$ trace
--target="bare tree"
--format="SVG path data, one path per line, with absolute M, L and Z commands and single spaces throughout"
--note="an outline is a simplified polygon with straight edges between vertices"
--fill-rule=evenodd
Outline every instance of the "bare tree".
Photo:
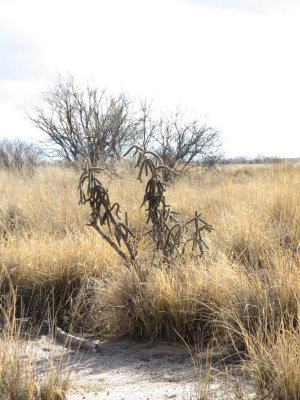
M 153 117 L 152 102 L 148 102 L 145 100 L 140 100 L 140 106 L 138 112 L 138 118 L 136 128 L 136 136 L 137 144 L 145 151 L 150 148 L 153 141 L 156 137 L 158 128 L 160 123 Z
M 48 142 L 55 145 L 54 155 L 69 161 L 75 161 L 90 158 L 92 165 L 118 157 L 125 148 L 130 146 L 134 140 L 136 120 L 131 102 L 124 93 L 116 97 L 107 95 L 105 90 L 100 91 L 96 88 L 87 87 L 83 90 L 76 84 L 73 77 L 62 78 L 58 77 L 56 84 L 42 95 L 42 101 L 41 105 L 36 106 L 26 113 L 33 125 L 40 129 L 48 135 Z
M 87 87 L 83 89 L 76 84 L 73 77 L 63 78 L 59 76 L 54 86 L 42 95 L 42 104 L 32 108 L 27 114 L 33 125 L 45 132 L 52 147 L 52 154 L 68 161 L 77 161 L 89 158 L 93 165 L 112 160 L 118 157 L 133 144 L 137 144 L 145 150 L 156 151 L 169 168 L 183 170 L 200 163 L 210 165 L 212 160 L 216 160 L 219 153 L 220 144 L 218 131 L 195 120 L 188 120 L 183 112 L 178 111 L 166 117 L 153 112 L 152 103 L 141 101 L 138 108 L 125 93 L 115 97 L 107 95 L 105 90 L 100 91 L 96 88 Z
M 150 107 L 142 108 L 143 114 L 143 118 L 140 123 L 141 127 L 139 131 L 140 145 L 148 150 L 156 151 L 166 165 L 175 170 L 183 170 L 198 165 L 206 166 L 216 162 L 221 155 L 220 151 L 221 147 L 220 134 L 214 128 L 201 123 L 196 119 L 187 119 L 184 112 L 178 110 L 174 113 L 167 116 L 162 116 L 156 120 L 152 117 Z

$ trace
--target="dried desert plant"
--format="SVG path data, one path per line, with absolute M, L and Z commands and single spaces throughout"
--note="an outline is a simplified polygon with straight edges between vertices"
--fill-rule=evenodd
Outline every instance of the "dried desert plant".
M 108 194 L 108 190 L 94 174 L 101 172 L 101 168 L 93 167 L 88 159 L 85 168 L 79 180 L 80 204 L 84 204 L 88 202 L 92 210 L 90 225 L 106 240 L 125 262 L 126 267 L 133 266 L 139 270 L 140 262 L 138 256 L 138 243 L 141 238 L 146 236 L 151 238 L 154 244 L 153 255 L 159 252 L 161 262 L 169 263 L 178 257 L 182 258 L 186 253 L 189 246 L 190 252 L 194 257 L 201 257 L 204 253 L 204 247 L 207 247 L 202 237 L 202 231 L 212 232 L 213 227 L 202 219 L 196 210 L 193 217 L 185 219 L 179 219 L 179 213 L 174 212 L 167 202 L 165 194 L 166 190 L 166 184 L 163 179 L 167 174 L 171 177 L 177 173 L 166 166 L 158 155 L 150 151 L 144 151 L 141 147 L 134 145 L 123 155 L 125 156 L 134 151 L 133 156 L 138 156 L 135 167 L 139 168 L 138 178 L 141 182 L 144 174 L 148 179 L 145 186 L 145 192 L 141 207 L 146 206 L 146 221 L 150 228 L 146 232 L 142 232 L 137 235 L 129 227 L 127 211 L 123 221 L 120 214 L 120 204 L 116 202 L 112 203 Z M 126 250 L 121 249 L 124 243 Z
M 134 265 L 138 268 L 139 264 L 135 247 L 132 242 L 132 238 L 135 238 L 135 236 L 128 226 L 128 217 L 126 212 L 125 215 L 125 221 L 123 222 L 120 215 L 120 205 L 116 202 L 112 204 L 108 193 L 108 189 L 104 187 L 100 180 L 93 175 L 100 172 L 102 168 L 92 167 L 91 166 L 89 158 L 86 163 L 86 166 L 80 178 L 79 183 L 80 199 L 79 204 L 89 203 L 92 210 L 91 215 L 91 220 L 88 226 L 92 226 L 111 246 L 125 262 L 126 266 Z M 126 245 L 127 253 L 122 250 L 121 245 L 121 241 Z M 86 193 L 84 186 L 86 183 Z M 104 226 L 108 230 L 104 231 Z

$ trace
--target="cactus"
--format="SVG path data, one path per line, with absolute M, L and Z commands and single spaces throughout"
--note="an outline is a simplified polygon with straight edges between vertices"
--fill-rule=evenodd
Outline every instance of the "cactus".
M 168 263 L 178 257 L 182 257 L 186 254 L 187 244 L 192 241 L 192 252 L 194 256 L 202 256 L 204 253 L 204 247 L 207 247 L 202 237 L 201 233 L 204 229 L 209 232 L 214 228 L 202 219 L 200 214 L 196 211 L 194 217 L 181 221 L 177 218 L 179 214 L 171 210 L 171 207 L 167 203 L 165 195 L 166 189 L 166 185 L 162 177 L 164 172 L 168 172 L 171 177 L 178 174 L 174 171 L 163 164 L 159 156 L 152 152 L 145 151 L 134 144 L 125 154 L 125 156 L 134 150 L 134 155 L 138 155 L 138 159 L 136 165 L 139 169 L 138 179 L 142 181 L 143 172 L 149 178 L 146 183 L 143 201 L 141 207 L 146 206 L 147 224 L 151 224 L 151 229 L 145 233 L 150 235 L 155 244 L 156 250 L 160 250 L 164 261 Z
M 139 170 L 138 175 L 138 180 L 142 183 L 144 175 L 148 178 L 145 187 L 145 191 L 141 206 L 146 208 L 146 221 L 150 228 L 139 237 L 148 236 L 154 244 L 154 253 L 158 252 L 161 256 L 161 261 L 169 264 L 176 259 L 187 254 L 188 243 L 192 242 L 191 251 L 193 256 L 203 256 L 206 245 L 202 237 L 202 231 L 210 231 L 214 228 L 202 219 L 196 210 L 193 217 L 183 220 L 179 220 L 179 214 L 173 211 L 165 199 L 166 185 L 162 177 L 164 173 L 168 173 L 170 177 L 177 175 L 176 172 L 164 165 L 160 157 L 153 152 L 145 151 L 138 146 L 134 145 L 123 155 L 125 156 L 132 152 L 134 157 L 137 156 L 136 166 Z M 89 203 L 91 210 L 91 220 L 89 224 L 106 240 L 125 262 L 127 268 L 134 267 L 140 270 L 140 264 L 137 250 L 138 244 L 138 239 L 129 227 L 127 212 L 123 221 L 120 215 L 120 204 L 116 202 L 112 204 L 107 190 L 95 175 L 100 172 L 101 168 L 93 167 L 88 159 L 85 168 L 79 180 L 79 188 L 80 197 L 79 204 Z M 126 251 L 120 246 L 124 243 Z
M 89 159 L 88 159 L 84 170 L 81 176 L 80 175 L 78 190 L 79 188 L 80 197 L 79 204 L 84 204 L 89 203 L 92 211 L 91 214 L 91 220 L 88 225 L 94 228 L 111 246 L 119 255 L 124 260 L 127 267 L 133 266 L 140 267 L 135 248 L 132 243 L 131 238 L 135 237 L 128 225 L 128 217 L 126 212 L 125 215 L 125 221 L 121 222 L 120 211 L 120 205 L 116 202 L 112 204 L 107 190 L 98 179 L 93 174 L 98 173 L 102 170 L 96 167 L 92 167 Z M 126 254 L 121 248 L 121 241 L 125 244 L 127 250 Z M 106 226 L 110 234 L 109 236 L 102 227 Z M 112 234 L 115 238 L 112 239 Z

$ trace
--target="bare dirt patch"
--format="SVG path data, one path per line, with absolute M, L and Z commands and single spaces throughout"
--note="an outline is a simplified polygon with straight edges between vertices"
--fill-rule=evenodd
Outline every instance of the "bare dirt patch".
M 193 357 L 187 347 L 177 344 L 144 344 L 126 341 L 118 342 L 108 342 L 102 343 L 97 352 L 82 350 L 77 351 L 65 348 L 47 337 L 43 336 L 32 342 L 33 349 L 40 365 L 51 356 L 55 364 L 71 370 L 71 382 L 70 389 L 67 395 L 67 400 L 93 400 L 97 399 L 118 400 L 145 400 L 186 399 L 191 400 L 200 399 L 200 393 L 207 384 L 207 376 L 204 369 L 195 368 Z M 208 391 L 212 399 L 225 399 L 235 398 L 236 391 L 235 382 L 237 378 L 232 377 L 231 382 L 220 379 L 220 375 L 214 372 L 215 378 L 211 374 Z M 253 398 L 250 386 L 243 384 L 243 391 L 247 398 Z

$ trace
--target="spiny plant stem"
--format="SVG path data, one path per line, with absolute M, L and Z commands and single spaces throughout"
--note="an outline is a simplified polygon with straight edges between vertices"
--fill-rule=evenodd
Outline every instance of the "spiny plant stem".
M 132 244 L 130 239 L 135 237 L 128 225 L 128 215 L 125 216 L 125 222 L 121 222 L 120 211 L 120 206 L 117 202 L 111 205 L 111 203 L 108 191 L 102 184 L 99 179 L 95 178 L 94 173 L 100 173 L 100 168 L 92 167 L 88 159 L 85 168 L 79 180 L 79 187 L 80 197 L 79 204 L 86 204 L 88 201 L 92 210 L 91 215 L 91 221 L 88 225 L 94 228 L 99 235 L 110 245 L 125 262 L 125 266 L 129 268 L 132 266 L 139 268 L 139 262 L 136 250 Z M 121 248 L 122 241 L 125 245 L 128 253 L 127 255 Z M 108 235 L 101 227 L 106 227 L 110 235 Z M 114 236 L 114 241 L 110 236 Z
M 196 211 L 194 217 L 180 222 L 174 216 L 179 213 L 173 212 L 167 203 L 165 195 L 166 189 L 166 184 L 163 180 L 162 176 L 167 172 L 172 178 L 172 175 L 178 175 L 176 172 L 164 165 L 162 159 L 155 153 L 143 150 L 141 147 L 134 145 L 123 155 L 125 156 L 132 152 L 134 156 L 138 156 L 136 165 L 139 169 L 138 179 L 142 182 L 142 177 L 144 173 L 147 177 L 150 175 L 145 187 L 145 191 L 143 201 L 141 207 L 146 206 L 146 210 L 147 224 L 151 223 L 152 227 L 143 235 L 150 235 L 155 245 L 155 250 L 160 250 L 162 253 L 163 261 L 169 262 L 177 257 L 182 257 L 185 252 L 187 244 L 192 241 L 192 252 L 194 256 L 203 256 L 206 245 L 202 238 L 201 231 L 205 230 L 211 233 L 212 226 L 200 218 L 201 214 Z M 189 224 L 194 223 L 195 228 L 194 232 L 190 232 Z M 198 247 L 199 253 L 195 253 Z
M 209 232 L 214 228 L 202 219 L 196 210 L 194 216 L 180 222 L 177 218 L 178 213 L 172 211 L 165 198 L 166 186 L 161 175 L 168 172 L 170 176 L 178 174 L 176 172 L 164 165 L 160 157 L 153 152 L 145 151 L 139 146 L 134 145 L 123 155 L 125 156 L 134 150 L 134 156 L 138 156 L 136 165 L 139 169 L 138 178 L 142 183 L 143 174 L 149 177 L 145 187 L 145 191 L 141 207 L 146 206 L 146 212 L 147 224 L 151 224 L 151 229 L 141 234 L 141 237 L 149 236 L 154 244 L 153 254 L 157 254 L 157 249 L 161 254 L 161 261 L 168 264 L 178 257 L 182 258 L 186 252 L 187 244 L 192 242 L 191 252 L 193 256 L 203 256 L 206 245 L 200 233 L 204 230 Z M 124 260 L 126 268 L 134 267 L 139 270 L 140 264 L 137 248 L 138 241 L 129 226 L 127 213 L 125 213 L 125 221 L 120 220 L 120 206 L 118 202 L 112 204 L 107 190 L 93 174 L 101 172 L 101 168 L 93 167 L 88 159 L 85 168 L 79 180 L 79 189 L 80 197 L 79 204 L 89 203 L 92 211 L 90 224 L 100 235 L 117 253 Z M 125 245 L 127 251 L 122 250 L 121 244 Z M 104 231 L 104 226 L 109 234 Z

